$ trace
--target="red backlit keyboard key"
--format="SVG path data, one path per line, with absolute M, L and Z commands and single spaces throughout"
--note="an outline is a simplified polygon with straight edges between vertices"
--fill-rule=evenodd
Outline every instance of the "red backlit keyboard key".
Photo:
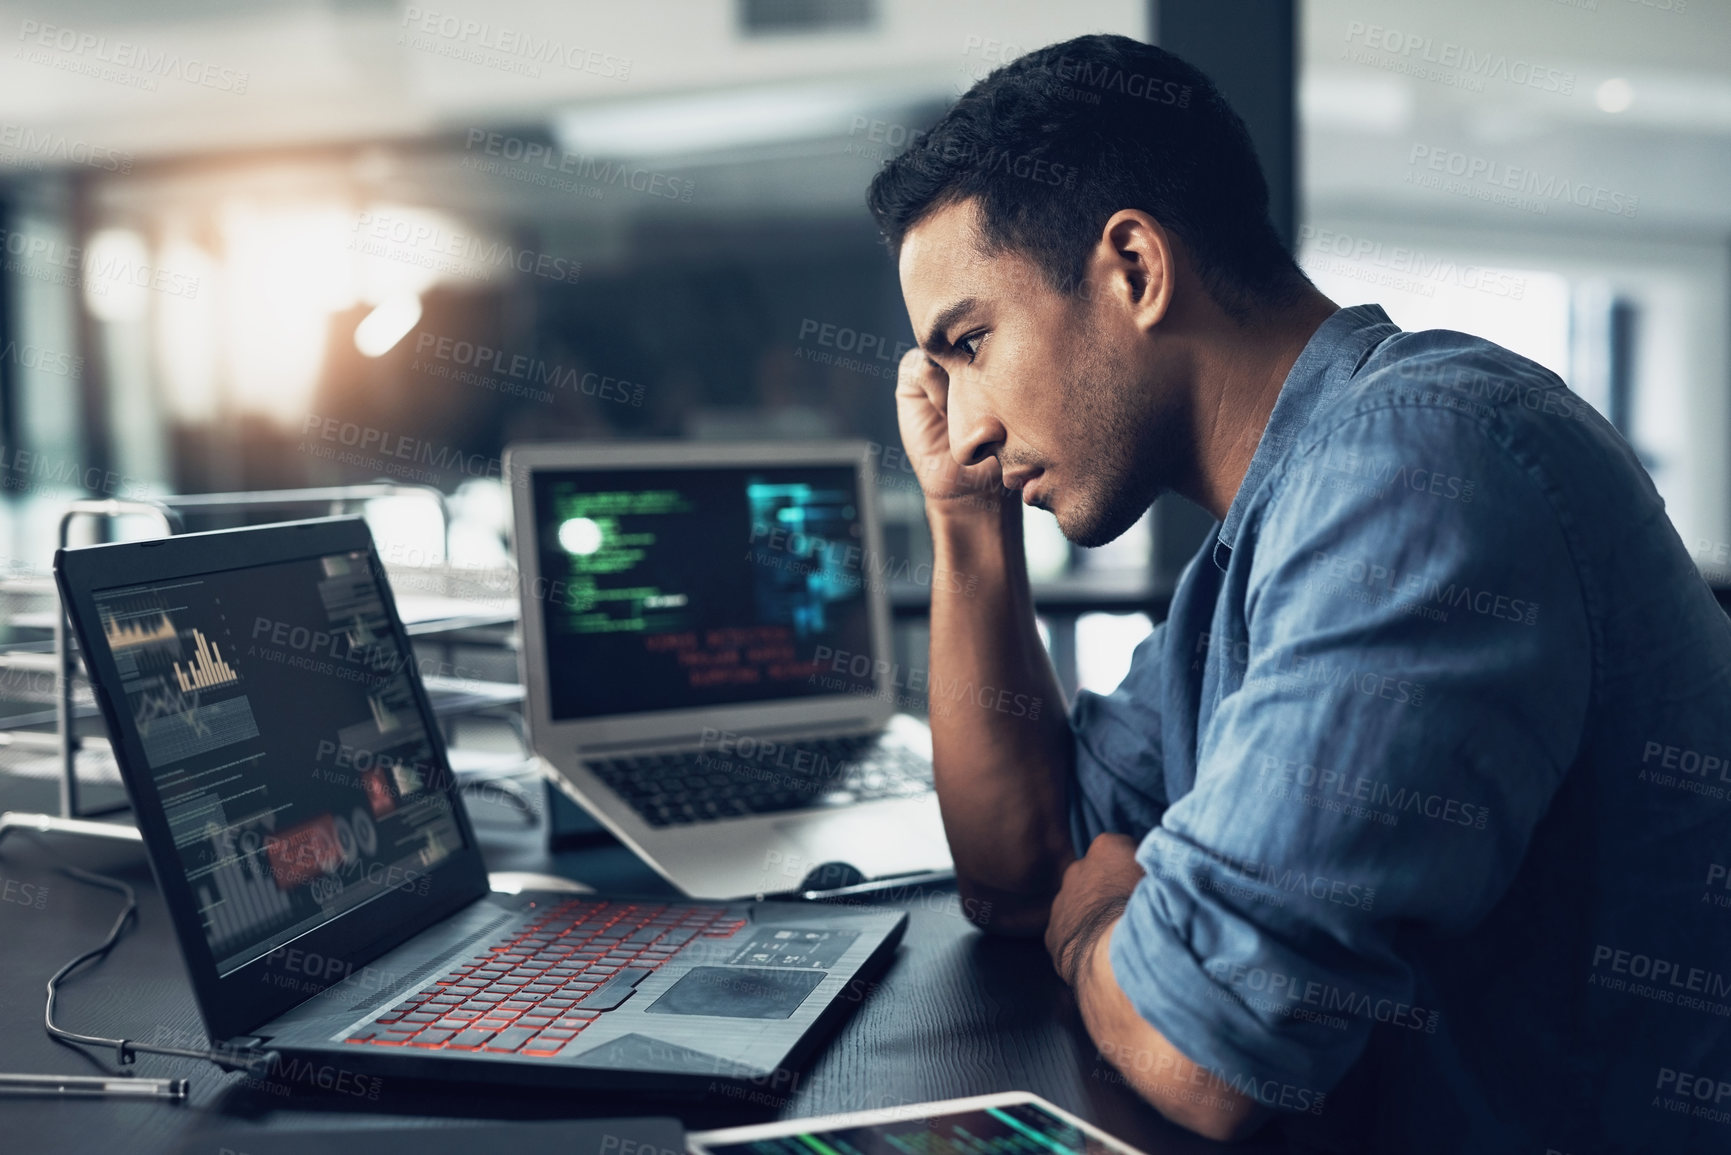
M 617 903 L 592 900 L 570 900 L 546 909 L 532 902 L 530 919 L 482 953 L 452 967 L 446 976 L 408 996 L 349 1037 L 352 1042 L 547 1055 L 598 1016 L 628 1000 L 635 985 L 697 938 L 729 937 L 746 924 L 740 908 Z
M 460 1033 L 448 1041 L 446 1045 L 452 1047 L 478 1047 L 492 1037 L 494 1032 L 488 1030 L 470 1029 Z
M 491 1051 L 509 1052 L 517 1050 L 537 1033 L 533 1030 L 522 1027 L 513 1027 L 499 1032 L 484 1044 L 484 1049 Z

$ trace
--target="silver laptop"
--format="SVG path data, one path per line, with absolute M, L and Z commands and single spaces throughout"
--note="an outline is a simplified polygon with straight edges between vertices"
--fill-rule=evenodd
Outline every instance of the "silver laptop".
M 577 443 L 511 446 L 506 455 L 522 610 L 522 663 L 531 740 L 567 792 L 670 882 L 692 897 L 736 898 L 947 870 L 951 863 L 931 783 L 929 729 L 898 708 L 912 679 L 899 675 L 890 646 L 889 584 L 919 570 L 883 553 L 869 446 L 864 441 L 749 443 Z

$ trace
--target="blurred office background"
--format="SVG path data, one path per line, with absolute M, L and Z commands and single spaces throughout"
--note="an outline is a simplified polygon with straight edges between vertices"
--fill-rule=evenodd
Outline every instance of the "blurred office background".
M 1342 305 L 1378 301 L 1406 328 L 1454 327 L 1493 338 L 1552 367 L 1621 428 L 1645 460 L 1682 536 L 1715 580 L 1731 572 L 1731 350 L 1731 4 L 1721 0 L 1026 0 L 425 0 L 58 0 L 0 8 L 0 553 L 15 584 L 45 572 L 67 500 L 287 489 L 388 480 L 445 494 L 449 536 L 433 503 L 408 493 L 366 503 L 376 531 L 406 565 L 492 571 L 507 566 L 500 449 L 512 439 L 867 437 L 878 446 L 889 553 L 918 563 L 928 552 L 915 478 L 897 455 L 893 366 L 912 338 L 894 275 L 862 202 L 872 172 L 973 80 L 1021 51 L 1091 31 L 1150 38 L 1198 61 L 1243 105 L 1275 185 L 1276 216 L 1319 286 Z M 1175 499 L 1109 548 L 1071 550 L 1045 513 L 1031 512 L 1029 546 L 1053 650 L 1070 685 L 1111 688 L 1207 522 Z M 923 663 L 922 589 L 899 592 L 902 653 Z M 153 533 L 125 519 L 81 532 Z

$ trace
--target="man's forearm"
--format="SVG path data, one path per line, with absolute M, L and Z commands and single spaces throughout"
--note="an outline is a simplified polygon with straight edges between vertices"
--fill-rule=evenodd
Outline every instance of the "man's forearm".
M 1110 935 L 1117 924 L 1116 918 L 1098 928 L 1092 940 L 1082 946 L 1074 970 L 1075 993 L 1084 1022 L 1099 1052 L 1119 1070 L 1138 1093 L 1172 1121 L 1208 1138 L 1232 1141 L 1254 1133 L 1268 1119 L 1269 1112 L 1255 1100 L 1235 1090 L 1213 1072 L 1191 1061 L 1140 1015 L 1116 979 L 1109 960 Z
M 960 513 L 930 510 L 936 568 L 963 580 L 933 583 L 929 685 L 936 781 L 943 817 L 963 894 L 994 914 L 986 927 L 1013 933 L 1038 933 L 1070 855 L 1064 783 L 1074 757 L 1066 707 L 1036 627 L 1023 553 L 1020 504 L 1009 498 L 998 508 L 976 506 Z

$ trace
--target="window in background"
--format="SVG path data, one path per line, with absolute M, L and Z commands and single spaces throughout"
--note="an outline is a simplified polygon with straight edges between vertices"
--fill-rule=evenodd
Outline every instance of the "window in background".
M 1619 429 L 1648 471 L 1684 541 L 1716 540 L 1711 529 L 1724 496 L 1724 455 L 1702 428 L 1723 427 L 1724 337 L 1706 321 L 1705 312 L 1726 299 L 1723 273 L 1695 254 L 1670 254 L 1656 245 L 1634 254 L 1544 236 L 1499 238 L 1470 230 L 1454 232 L 1384 221 L 1307 224 L 1301 228 L 1300 264 L 1321 290 L 1341 305 L 1375 301 L 1405 330 L 1452 329 L 1494 341 L 1550 369 Z
M 1478 335 L 1530 358 L 1566 379 L 1570 372 L 1570 284 L 1555 272 L 1500 267 L 1476 262 L 1459 251 L 1438 250 L 1384 236 L 1391 231 L 1329 229 L 1302 225 L 1299 264 L 1323 293 L 1344 307 L 1366 301 L 1381 304 L 1398 326 L 1409 331 L 1449 329 Z
M 1140 519 L 1116 539 L 1102 546 L 1078 550 L 1077 561 L 1083 569 L 1099 572 L 1141 572 L 1148 568 L 1153 549 L 1154 516 L 1152 506 Z
M 1722 193 L 1731 177 L 1731 80 L 1722 46 L 1731 16 L 1724 4 L 1665 9 L 1629 3 L 1511 5 L 1501 0 L 1306 0 L 1300 53 L 1301 261 L 1321 288 L 1341 304 L 1380 302 L 1403 329 L 1452 328 L 1488 338 L 1554 370 L 1622 432 L 1649 472 L 1679 533 L 1698 557 L 1731 539 L 1731 357 L 1724 318 L 1731 313 L 1731 202 Z M 1520 84 L 1467 61 L 1543 61 L 1548 85 Z M 1413 55 L 1413 44 L 1450 45 L 1458 55 Z
M 1104 694 L 1113 692 L 1128 672 L 1134 650 L 1153 631 L 1153 623 L 1146 613 L 1119 614 L 1091 613 L 1082 615 L 1076 623 L 1076 656 L 1079 687 Z

